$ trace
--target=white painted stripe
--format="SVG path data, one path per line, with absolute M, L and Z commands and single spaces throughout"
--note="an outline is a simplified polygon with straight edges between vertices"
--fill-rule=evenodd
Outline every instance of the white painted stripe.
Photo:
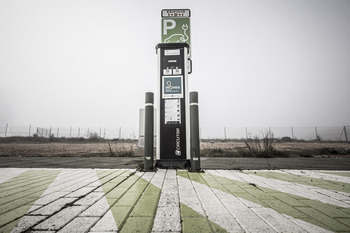
M 190 103 L 190 106 L 199 106 L 199 104 L 197 103 Z
M 318 171 L 302 170 L 282 170 L 280 171 L 295 175 L 300 175 L 302 176 L 315 178 L 333 181 L 346 183 L 350 183 L 350 177 L 348 177 L 337 175 L 331 174 L 321 173 L 322 171 Z M 324 172 L 328 172 L 326 171 L 324 171 Z
M 117 232 L 118 229 L 116 224 L 112 213 L 110 209 L 90 230 L 90 232 Z
M 278 232 L 307 232 L 306 230 L 302 228 L 291 220 L 291 219 L 286 218 L 284 215 L 279 213 L 272 209 L 261 207 L 254 207 L 250 209 L 253 211 L 262 218 L 265 222 L 269 224 Z
M 350 201 L 350 198 L 349 193 L 339 191 L 335 191 L 326 189 L 319 188 L 314 186 L 310 186 L 301 184 L 298 185 L 300 186 L 304 186 L 309 187 L 313 189 L 317 192 L 329 197 L 334 198 L 332 199 L 338 200 L 344 202 Z M 303 176 L 303 174 L 308 173 L 308 171 L 305 171 L 305 173 L 302 170 L 299 174 L 296 170 L 295 172 L 292 170 L 274 170 L 273 172 L 285 174 L 290 174 L 299 176 Z M 306 177 L 317 178 L 317 177 L 308 176 L 304 176 Z M 333 180 L 327 179 L 331 181 L 335 181 L 337 180 Z M 317 173 L 315 173 L 315 176 L 316 176 Z M 321 178 L 319 179 L 323 179 L 325 178 Z M 268 171 L 271 172 L 273 171 Z
M 154 104 L 152 103 L 147 103 L 145 104 L 146 108 L 148 106 L 154 106 Z
M 179 203 L 179 195 L 177 186 L 176 171 L 174 170 L 168 170 L 166 173 L 159 202 L 156 213 L 152 230 L 152 232 L 181 232 L 180 206 Z
M 106 197 L 105 193 L 104 196 L 96 202 L 88 209 L 81 214 L 79 215 L 82 216 L 93 216 L 91 215 L 97 216 L 102 218 L 92 227 L 90 231 L 105 232 L 117 232 L 118 228 L 116 223 L 115 221 Z M 101 191 L 104 193 L 102 188 L 101 183 L 95 171 L 95 176 L 96 174 L 97 181 L 95 182 L 96 186 L 101 186 Z M 101 213 L 99 214 L 93 213 L 95 212 L 95 211 Z
M 70 198 L 64 197 L 75 192 L 82 184 L 85 185 L 89 183 L 91 177 L 95 176 L 94 180 L 98 180 L 95 171 L 90 169 L 86 170 L 81 169 L 77 170 L 65 169 L 59 173 L 55 179 L 49 186 L 42 194 L 40 198 L 36 201 L 29 211 L 27 215 L 23 217 L 13 230 L 13 232 L 22 231 L 31 227 L 39 221 L 42 221 L 65 206 L 66 204 L 74 202 L 78 198 Z M 62 189 L 68 188 L 66 187 L 71 187 L 71 191 L 62 191 Z M 52 224 L 48 219 L 44 220 L 45 224 Z M 57 170 L 55 169 L 40 169 L 43 170 Z M 28 221 L 28 219 L 32 219 L 34 221 Z M 91 190 L 91 187 L 88 189 Z M 85 207 L 81 207 L 82 209 Z M 40 218 L 36 217 L 40 216 Z
M 8 168 L 1 168 L 0 171 L 0 184 L 5 182 L 23 173 L 29 169 Z
M 233 217 L 241 225 L 246 232 L 323 232 L 330 232 L 330 231 L 304 221 L 279 213 L 274 210 L 249 201 L 241 198 L 238 198 L 233 195 L 214 188 L 209 188 L 208 186 L 192 181 L 192 183 L 196 189 L 198 194 L 205 195 L 209 194 L 209 198 L 205 200 L 201 199 L 203 206 L 214 206 L 211 208 L 216 208 L 217 212 L 208 212 L 208 219 L 219 225 L 221 227 L 230 232 L 238 232 L 231 229 L 226 225 L 217 219 L 225 215 L 221 211 L 227 208 L 232 215 L 231 219 L 227 219 L 227 221 L 232 221 Z M 210 198 L 215 199 L 222 203 L 221 205 L 210 200 Z M 209 192 L 215 192 L 216 197 L 212 196 Z M 208 192 L 197 191 L 202 189 Z M 178 177 L 180 179 L 186 179 Z M 223 204 L 226 207 L 222 207 Z
M 163 183 L 165 178 L 166 172 L 166 170 L 164 169 L 158 169 L 157 171 L 150 182 L 157 187 L 157 188 L 162 189 Z
M 313 233 L 313 232 L 318 233 L 331 233 L 332 231 L 327 230 L 323 228 L 317 226 L 301 220 L 300 219 L 296 219 L 290 218 L 290 220 L 294 222 L 304 229 L 308 232 Z
M 180 202 L 192 209 L 201 215 L 206 217 L 206 215 L 201 203 L 194 188 L 192 184 L 192 181 L 181 176 L 178 176 L 178 182 L 179 192 Z
M 326 203 L 346 208 L 350 208 L 350 205 L 343 200 L 338 200 L 332 196 L 328 196 L 321 193 L 332 192 L 332 191 L 310 186 L 299 184 L 292 183 L 275 179 L 272 179 L 254 175 L 246 174 L 241 172 L 231 171 L 221 171 L 223 170 L 217 172 L 213 171 L 207 171 L 207 172 L 224 177 L 235 180 L 248 183 L 253 183 L 259 186 L 264 187 L 299 196 L 314 200 L 317 200 Z
M 63 169 L 60 173 L 48 188 L 36 202 L 33 208 L 29 212 L 37 210 L 29 214 L 34 214 L 45 215 L 46 211 L 49 216 L 53 210 L 55 212 L 64 206 L 67 201 L 70 202 L 77 200 L 77 196 L 89 194 L 84 198 L 75 203 L 80 206 L 82 210 L 88 208 L 80 216 L 90 217 L 92 216 L 96 217 L 90 219 L 94 222 L 97 222 L 92 229 L 99 231 L 104 231 L 117 232 L 117 226 L 102 188 L 98 177 L 95 170 L 91 169 L 82 169 L 76 170 L 72 169 Z M 41 224 L 48 226 L 56 223 L 47 219 Z M 62 207 L 56 205 L 60 202 L 64 203 L 60 206 Z M 61 210 L 57 215 L 58 215 L 66 210 Z M 76 231 L 80 231 L 79 228 L 74 227 Z M 91 218 L 80 218 L 85 220 Z M 71 196 L 74 198 L 66 198 Z M 94 188 L 95 190 L 91 192 Z
M 218 198 L 230 212 L 246 232 L 277 232 L 263 220 L 253 211 L 244 203 L 238 198 L 232 195 L 222 191 L 216 189 L 212 189 Z
M 212 221 L 224 229 L 229 232 L 244 232 L 243 228 L 240 225 L 233 215 L 228 211 L 222 203 L 208 186 L 192 181 L 193 186 L 202 204 L 208 219 Z

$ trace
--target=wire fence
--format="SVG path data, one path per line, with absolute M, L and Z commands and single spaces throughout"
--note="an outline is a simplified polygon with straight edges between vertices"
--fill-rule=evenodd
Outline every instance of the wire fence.
M 0 125 L 0 137 L 43 137 L 47 138 L 52 137 L 59 138 L 93 138 L 116 139 L 131 139 L 135 140 L 138 139 L 138 129 L 135 127 L 40 127 L 31 125 L 27 126 L 12 126 L 8 124 L 4 125 Z
M 248 138 L 252 138 L 256 136 L 261 137 L 264 133 L 268 132 L 272 133 L 274 138 L 279 139 L 291 139 L 295 140 L 316 141 L 344 141 L 348 142 L 350 134 L 350 126 L 341 126 L 337 127 L 220 127 L 205 127 L 201 128 L 200 133 L 201 139 L 213 139 L 228 140 Z
M 200 139 L 217 140 L 231 140 L 249 138 L 256 136 L 260 136 L 267 132 L 271 132 L 276 139 L 289 139 L 311 141 L 340 141 L 349 142 L 350 136 L 350 126 L 340 126 L 336 127 L 200 127 Z M 37 137 L 86 138 L 122 139 L 129 139 L 136 140 L 143 137 L 143 132 L 138 132 L 140 131 L 138 127 L 40 127 L 31 125 L 27 126 L 14 126 L 7 124 L 5 125 L 0 125 L 0 137 Z

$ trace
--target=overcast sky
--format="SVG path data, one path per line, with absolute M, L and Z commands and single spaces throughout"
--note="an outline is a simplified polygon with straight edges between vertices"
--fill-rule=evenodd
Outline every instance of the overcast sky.
M 201 126 L 337 126 L 350 125 L 350 0 L 217 0 L 213 1 L 193 0 L 127 0 L 123 1 L 115 0 L 0 0 L 0 124 L 50 126 L 128 126 L 137 127 L 139 110 L 144 106 L 144 94 L 149 91 L 156 92 L 157 76 L 157 58 L 155 47 L 161 40 L 161 9 L 191 9 L 191 33 L 193 72 L 189 77 L 190 90 L 199 92 Z

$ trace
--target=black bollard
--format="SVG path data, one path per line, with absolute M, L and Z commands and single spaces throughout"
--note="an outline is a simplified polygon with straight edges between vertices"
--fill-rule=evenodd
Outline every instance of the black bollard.
M 197 172 L 201 171 L 200 162 L 200 148 L 199 127 L 199 117 L 198 96 L 198 92 L 190 92 L 190 133 L 191 153 L 191 170 L 189 171 Z
M 153 162 L 153 156 L 154 134 L 154 94 L 151 92 L 147 92 L 145 95 L 145 125 L 144 130 L 145 128 L 144 137 L 144 171 L 154 171 Z

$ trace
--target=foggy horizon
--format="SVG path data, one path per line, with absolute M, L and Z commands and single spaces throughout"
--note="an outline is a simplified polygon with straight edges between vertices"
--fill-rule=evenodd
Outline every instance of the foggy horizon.
M 342 0 L 279 1 L 275 0 L 255 1 L 188 1 L 164 2 L 159 0 L 146 2 L 140 0 L 122 1 L 45 1 L 41 0 L 25 1 L 0 1 L 0 28 L 1 32 L 0 43 L 0 125 L 54 127 L 139 127 L 139 109 L 144 107 L 145 92 L 157 92 L 157 58 L 155 47 L 161 40 L 161 9 L 191 9 L 191 41 L 193 72 L 189 76 L 189 90 L 199 92 L 200 127 L 282 127 L 349 126 L 350 122 L 350 75 L 350 1 Z

